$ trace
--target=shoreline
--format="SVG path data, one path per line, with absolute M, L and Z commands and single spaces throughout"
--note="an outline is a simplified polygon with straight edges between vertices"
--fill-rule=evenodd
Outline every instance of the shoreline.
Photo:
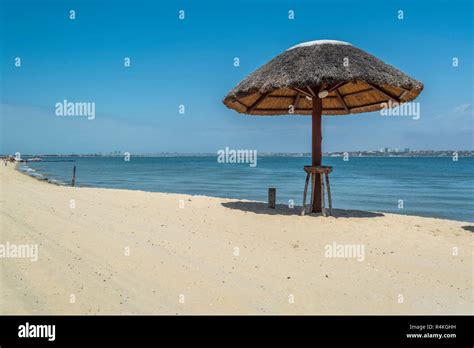
M 21 163 L 15 162 L 15 170 L 20 173 L 24 175 L 40 182 L 45 182 L 56 186 L 73 187 L 66 182 L 60 181 L 53 178 L 49 178 L 44 176 L 41 178 L 31 175 L 24 171 L 21 171 L 20 168 Z M 376 213 L 389 214 L 405 216 L 412 216 L 422 218 L 427 218 L 445 220 L 465 223 L 470 224 L 474 223 L 474 222 L 458 219 L 452 219 L 443 217 L 435 216 L 424 216 L 413 214 L 406 214 L 390 212 L 380 211 L 369 211 Z M 76 185 L 75 188 L 92 188 L 110 190 L 119 190 L 134 191 L 150 193 L 165 194 L 170 194 L 183 195 L 180 193 L 173 192 L 155 191 L 150 191 L 134 189 L 124 188 L 101 187 L 93 186 L 84 186 Z M 209 195 L 203 195 L 183 194 L 193 197 L 205 197 L 218 199 L 233 200 L 238 200 L 250 202 L 256 202 L 264 204 L 267 202 L 247 199 L 243 199 L 232 197 L 225 197 Z M 301 208 L 299 205 L 295 205 L 295 211 Z M 277 206 L 284 206 L 281 204 L 277 203 Z M 347 209 L 340 209 L 343 210 L 349 210 Z M 38 173 L 41 175 L 43 173 Z
M 288 208 L 268 209 L 260 202 L 144 191 L 49 185 L 9 166 L 0 170 L 1 185 L 0 212 L 2 228 L 1 242 L 38 245 L 38 260 L 0 258 L 2 295 L 0 299 L 0 314 L 294 314 L 473 314 L 472 277 L 472 235 L 474 224 L 443 219 L 361 211 L 335 210 L 336 217 L 300 216 Z M 334 244 L 364 246 L 365 253 L 362 262 L 352 257 L 326 257 L 325 248 Z M 453 248 L 458 248 L 459 255 L 453 256 Z M 401 294 L 404 303 L 398 303 Z
M 37 173 L 42 176 L 41 178 L 37 176 L 29 174 L 25 171 L 20 170 L 21 163 L 16 162 L 14 165 L 14 169 L 19 173 L 26 176 L 31 178 L 40 182 L 46 182 L 46 183 L 58 186 L 71 186 L 66 183 L 55 179 L 44 176 L 42 173 Z M 34 172 L 38 172 L 37 171 L 33 169 Z M 33 168 L 27 167 L 31 169 Z

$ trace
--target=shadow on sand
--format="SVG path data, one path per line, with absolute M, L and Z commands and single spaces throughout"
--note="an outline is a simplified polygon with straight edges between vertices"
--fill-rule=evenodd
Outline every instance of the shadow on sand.
M 292 209 L 286 205 L 278 204 L 275 209 L 268 208 L 266 203 L 260 202 L 235 201 L 229 202 L 221 203 L 224 207 L 258 214 L 277 215 L 295 215 L 299 216 L 301 214 L 302 206 L 296 206 Z M 380 217 L 385 215 L 381 213 L 363 211 L 336 209 L 332 208 L 332 216 L 338 218 L 357 218 Z M 306 216 L 316 217 L 322 214 L 306 214 Z
M 474 232 L 474 226 L 473 226 L 465 225 L 467 226 L 462 226 L 462 230 L 463 229 L 467 231 Z

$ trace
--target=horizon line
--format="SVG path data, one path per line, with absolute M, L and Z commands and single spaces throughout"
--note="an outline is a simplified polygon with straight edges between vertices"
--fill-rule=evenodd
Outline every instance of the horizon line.
M 69 153 L 31 153 L 19 154 L 22 156 L 105 156 L 103 157 L 112 156 L 121 156 L 127 153 L 137 156 L 176 155 L 214 155 L 218 152 L 180 152 L 174 151 L 152 152 L 139 152 L 135 153 L 128 151 L 107 151 L 109 152 L 81 153 L 77 153 L 73 152 Z M 425 149 L 420 150 L 410 149 L 407 151 L 404 149 L 397 149 L 400 151 L 393 151 L 397 148 L 390 148 L 392 151 L 368 150 L 351 150 L 329 151 L 323 152 L 323 154 L 354 153 L 354 152 L 363 153 L 397 154 L 410 153 L 417 153 L 430 152 L 435 153 L 458 152 L 474 152 L 474 149 L 464 149 L 460 150 L 450 149 L 441 150 Z M 264 151 L 258 153 L 262 155 L 304 155 L 311 156 L 311 152 L 274 152 Z M 4 157 L 9 156 L 15 156 L 15 153 L 0 153 L 0 156 Z M 235 151 L 258 151 L 253 149 L 229 149 Z

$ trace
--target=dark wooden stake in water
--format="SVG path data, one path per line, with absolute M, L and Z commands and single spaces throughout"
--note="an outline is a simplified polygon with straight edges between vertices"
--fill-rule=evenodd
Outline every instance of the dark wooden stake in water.
M 73 169 L 73 173 L 71 185 L 72 186 L 74 187 L 75 186 L 76 178 L 76 166 L 74 166 Z
M 322 132 L 321 128 L 322 122 L 322 101 L 317 94 L 319 89 L 313 89 L 317 93 L 312 98 L 312 166 L 321 166 L 322 162 Z M 320 174 L 316 174 L 313 178 L 312 183 L 312 199 L 311 203 L 312 211 L 317 213 L 322 212 L 322 192 L 320 182 L 321 182 L 321 178 Z
M 275 209 L 276 203 L 276 188 L 269 188 L 268 191 L 268 207 L 274 209 Z

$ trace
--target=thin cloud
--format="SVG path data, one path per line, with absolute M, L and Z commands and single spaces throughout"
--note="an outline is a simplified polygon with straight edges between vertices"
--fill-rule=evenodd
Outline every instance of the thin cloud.
M 455 107 L 453 110 L 456 113 L 466 113 L 471 112 L 473 111 L 472 104 L 468 103 L 464 104 L 462 104 Z

